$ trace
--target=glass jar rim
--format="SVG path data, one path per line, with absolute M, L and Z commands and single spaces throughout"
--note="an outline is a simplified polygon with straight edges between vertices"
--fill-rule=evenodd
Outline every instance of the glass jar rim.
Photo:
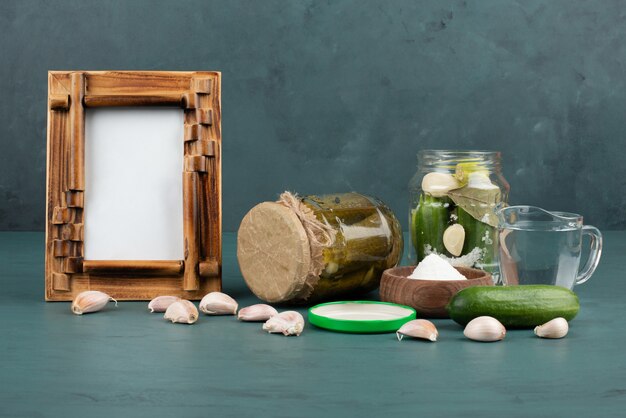
M 490 157 L 497 158 L 501 157 L 501 152 L 494 150 L 472 150 L 450 149 L 423 149 L 418 152 L 418 156 L 429 156 L 429 155 L 441 157 L 471 156 L 482 157 Z
M 418 160 L 418 164 L 421 169 L 426 171 L 434 169 L 449 171 L 455 169 L 458 163 L 467 162 L 476 162 L 486 169 L 491 170 L 500 170 L 501 152 L 492 150 L 456 150 L 434 149 L 425 149 L 419 151 L 417 156 Z

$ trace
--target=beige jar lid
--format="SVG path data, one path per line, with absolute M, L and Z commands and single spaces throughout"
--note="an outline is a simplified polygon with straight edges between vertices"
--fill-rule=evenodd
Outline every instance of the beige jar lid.
M 309 239 L 300 219 L 292 209 L 275 202 L 264 202 L 251 209 L 242 220 L 238 233 L 237 244 L 237 256 L 241 272 L 250 290 L 259 298 L 268 302 L 281 302 L 300 298 L 309 293 L 307 281 L 311 279 L 310 274 L 312 261 Z

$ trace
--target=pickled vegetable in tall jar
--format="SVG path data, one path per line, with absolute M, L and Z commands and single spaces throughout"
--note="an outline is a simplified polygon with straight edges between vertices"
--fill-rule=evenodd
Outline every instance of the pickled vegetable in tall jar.
M 499 152 L 488 151 L 421 150 L 418 155 L 418 170 L 409 183 L 410 203 L 409 217 L 410 233 L 410 243 L 409 260 L 415 264 L 431 253 L 438 254 L 455 266 L 479 268 L 489 272 L 497 284 L 500 280 L 498 259 L 497 224 L 496 211 L 507 203 L 510 186 L 502 174 L 501 167 L 501 156 Z
M 343 193 L 322 195 L 298 196 L 285 191 L 277 202 L 263 202 L 251 209 L 242 221 L 239 229 L 237 255 L 242 274 L 248 286 L 256 296 L 265 301 L 278 303 L 305 304 L 340 296 L 354 297 L 378 288 L 382 272 L 397 265 L 403 253 L 403 240 L 401 226 L 391 210 L 381 201 L 375 198 L 357 193 Z

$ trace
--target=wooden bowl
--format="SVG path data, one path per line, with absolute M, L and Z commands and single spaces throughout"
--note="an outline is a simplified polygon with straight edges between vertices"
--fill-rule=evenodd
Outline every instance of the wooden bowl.
M 455 268 L 469 280 L 451 280 L 447 281 L 412 279 L 407 278 L 414 270 L 416 266 L 403 266 L 384 270 L 380 284 L 380 295 L 381 301 L 390 302 L 409 306 L 413 308 L 422 316 L 434 318 L 449 318 L 446 307 L 450 300 L 458 291 L 471 286 L 493 286 L 492 276 L 483 270 L 459 267 Z

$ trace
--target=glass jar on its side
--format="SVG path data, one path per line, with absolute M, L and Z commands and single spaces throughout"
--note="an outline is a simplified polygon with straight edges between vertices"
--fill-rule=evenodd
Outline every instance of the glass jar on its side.
M 409 215 L 410 244 L 409 259 L 414 265 L 431 253 L 439 254 L 456 266 L 480 268 L 490 273 L 496 283 L 500 281 L 498 260 L 497 223 L 496 211 L 507 203 L 510 186 L 502 174 L 501 167 L 501 156 L 499 152 L 487 151 L 421 150 L 418 155 L 418 170 L 409 183 L 410 204 Z
M 268 302 L 302 304 L 342 296 L 354 297 L 378 288 L 383 270 L 397 265 L 403 253 L 403 240 L 401 226 L 391 210 L 381 200 L 357 193 L 345 193 L 299 197 L 285 192 L 278 202 L 264 202 L 251 209 L 242 221 L 238 235 L 238 258 L 242 274 L 247 284 L 256 296 Z

